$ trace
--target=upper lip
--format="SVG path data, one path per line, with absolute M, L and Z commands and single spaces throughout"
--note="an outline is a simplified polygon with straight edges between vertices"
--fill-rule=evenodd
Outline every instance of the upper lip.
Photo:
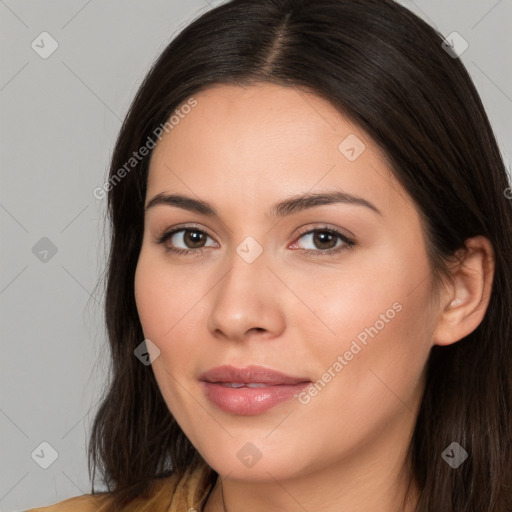
M 214 383 L 218 382 L 233 383 L 262 383 L 270 385 L 292 385 L 311 381 L 307 378 L 290 376 L 278 371 L 267 368 L 262 366 L 252 365 L 242 368 L 238 368 L 227 365 L 217 367 L 213 368 L 203 373 L 199 376 L 199 380 Z

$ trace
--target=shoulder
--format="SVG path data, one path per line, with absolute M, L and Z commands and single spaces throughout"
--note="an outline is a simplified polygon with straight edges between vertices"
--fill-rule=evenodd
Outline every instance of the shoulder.
M 49 506 L 38 507 L 25 510 L 24 512 L 102 512 L 108 509 L 114 498 L 113 493 L 107 492 L 96 494 L 86 494 L 66 499 Z M 178 483 L 178 479 L 176 475 L 169 476 L 171 477 L 155 479 L 152 484 L 149 499 L 154 504 L 156 500 L 160 499 L 170 491 L 174 491 Z M 142 504 L 148 504 L 148 497 L 142 498 L 140 497 L 135 499 L 127 510 L 135 509 Z
M 71 510 L 75 512 L 97 512 L 105 500 L 106 494 L 101 495 L 85 495 L 69 498 L 52 505 L 28 509 L 24 512 L 65 512 Z
M 138 497 L 122 510 L 129 512 L 164 511 L 173 510 L 186 511 L 191 508 L 201 509 L 200 505 L 204 502 L 212 483 L 212 470 L 204 463 L 198 467 L 190 468 L 180 475 L 173 473 L 172 475 L 154 480 L 148 495 Z M 67 499 L 49 506 L 29 509 L 23 512 L 105 512 L 112 503 L 113 493 L 101 493 L 92 495 L 88 494 Z

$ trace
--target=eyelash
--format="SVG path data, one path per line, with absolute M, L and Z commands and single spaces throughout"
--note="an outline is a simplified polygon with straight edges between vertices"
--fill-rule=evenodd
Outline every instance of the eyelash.
M 297 240 L 306 235 L 317 232 L 324 232 L 335 235 L 345 243 L 335 248 L 325 250 L 297 249 L 300 251 L 308 253 L 314 256 L 325 256 L 334 255 L 351 248 L 356 244 L 354 241 L 335 229 L 324 226 L 315 226 L 315 228 L 299 233 Z M 164 245 L 167 240 L 177 233 L 189 231 L 202 233 L 213 239 L 207 232 L 194 226 L 184 226 L 158 235 L 155 241 L 158 245 L 163 245 L 166 252 L 178 255 L 186 255 L 192 253 L 202 253 L 205 248 L 191 249 L 172 248 Z

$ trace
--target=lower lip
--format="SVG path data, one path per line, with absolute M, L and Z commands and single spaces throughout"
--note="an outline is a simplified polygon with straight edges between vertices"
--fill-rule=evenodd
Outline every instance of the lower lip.
M 311 383 L 305 382 L 294 385 L 279 385 L 255 388 L 241 387 L 237 388 L 227 387 L 218 383 L 202 382 L 208 399 L 215 405 L 226 412 L 241 415 L 254 415 L 263 413 L 283 402 L 288 400 L 300 393 L 307 386 Z

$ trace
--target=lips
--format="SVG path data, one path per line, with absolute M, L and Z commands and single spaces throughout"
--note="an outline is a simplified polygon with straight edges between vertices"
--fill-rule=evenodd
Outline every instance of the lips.
M 211 369 L 199 376 L 205 395 L 212 404 L 225 412 L 237 415 L 252 415 L 261 414 L 298 395 L 311 381 L 304 377 L 292 376 L 260 366 L 253 366 L 242 368 L 236 368 L 232 366 L 222 366 Z
M 199 376 L 199 380 L 212 383 L 216 383 L 235 384 L 231 387 L 241 387 L 240 384 L 245 385 L 250 384 L 250 387 L 258 387 L 253 384 L 262 384 L 266 386 L 293 385 L 311 381 L 306 377 L 298 377 L 287 375 L 281 372 L 269 369 L 262 366 L 251 365 L 244 368 L 238 368 L 228 365 L 224 365 L 210 369 Z

